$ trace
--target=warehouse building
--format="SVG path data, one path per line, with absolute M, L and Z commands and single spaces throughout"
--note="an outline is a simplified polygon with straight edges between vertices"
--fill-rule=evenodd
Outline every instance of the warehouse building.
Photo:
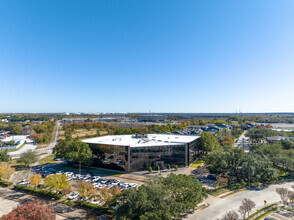
M 140 121 L 145 122 L 155 122 L 166 121 L 167 116 L 165 115 L 161 115 L 149 114 L 147 115 L 140 115 Z
M 159 165 L 161 168 L 166 167 L 169 163 L 173 168 L 176 164 L 180 167 L 188 166 L 192 161 L 195 151 L 197 139 L 200 137 L 197 136 L 171 135 L 161 134 L 137 134 L 133 135 L 116 135 L 100 137 L 82 140 L 90 146 L 93 152 L 93 165 L 98 167 L 119 170 L 129 172 L 145 170 L 150 166 L 154 169 Z

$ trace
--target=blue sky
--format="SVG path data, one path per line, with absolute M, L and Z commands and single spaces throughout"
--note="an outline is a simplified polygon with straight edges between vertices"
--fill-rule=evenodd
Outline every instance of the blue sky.
M 33 0 L 28 1 L 0 0 L 0 82 L 1 93 L 0 112 L 149 112 L 226 112 L 294 112 L 294 0 L 191 0 L 180 1 L 166 0 L 92 0 L 50 0 L 45 1 Z

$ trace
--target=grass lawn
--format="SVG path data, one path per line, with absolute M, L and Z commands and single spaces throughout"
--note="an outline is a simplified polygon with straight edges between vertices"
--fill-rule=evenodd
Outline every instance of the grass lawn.
M 125 173 L 123 173 L 118 171 L 112 170 L 103 169 L 97 168 L 89 168 L 82 166 L 82 172 L 92 172 L 96 174 L 94 175 L 98 175 L 113 176 L 119 176 L 123 174 Z M 75 166 L 69 165 L 67 166 L 65 166 L 64 169 L 67 169 L 73 171 L 77 171 L 79 170 L 79 166 Z M 56 165 L 62 167 L 64 166 L 61 165 Z
M 18 168 L 22 167 L 25 167 L 25 164 L 23 163 L 18 163 L 17 160 L 19 159 L 11 159 L 9 162 L 9 164 L 13 167 L 20 167 Z
M 200 161 L 197 161 L 190 165 L 190 167 L 197 168 L 198 168 L 203 165 L 204 161 L 202 160 L 198 160 Z
M 53 154 L 48 156 L 47 156 L 43 158 L 38 161 L 39 163 L 39 164 L 43 165 L 44 164 L 52 163 L 56 163 L 55 159 L 54 161 L 55 155 Z

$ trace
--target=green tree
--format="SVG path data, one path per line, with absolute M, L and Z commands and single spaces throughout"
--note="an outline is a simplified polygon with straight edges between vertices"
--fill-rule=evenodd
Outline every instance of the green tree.
M 70 182 L 68 180 L 67 176 L 64 174 L 57 174 L 53 175 L 48 175 L 44 180 L 44 188 L 48 188 L 51 191 L 55 191 L 53 192 L 58 193 L 62 192 L 65 187 L 70 187 Z
M 175 171 L 178 171 L 178 165 L 175 165 Z
M 202 132 L 200 141 L 201 147 L 204 151 L 209 152 L 213 151 L 214 150 L 220 149 L 221 147 L 219 143 L 217 138 L 211 134 L 206 132 Z
M 152 173 L 152 167 L 149 167 L 148 170 L 149 173 Z
M 39 158 L 35 152 L 31 150 L 29 150 L 21 154 L 18 160 L 16 161 L 19 163 L 23 163 L 28 167 L 32 164 L 38 161 L 38 157 Z
M 160 166 L 158 164 L 157 169 L 157 171 L 160 172 Z
M 81 163 L 90 163 L 92 156 L 92 152 L 88 144 L 85 143 L 77 139 L 73 139 L 75 140 L 63 140 L 58 144 L 55 146 L 54 151 L 55 152 L 57 157 L 64 158 L 68 160 L 71 160 L 79 163 L 79 172 L 81 175 Z
M 167 177 L 158 177 L 150 179 L 146 184 L 139 187 L 125 190 L 117 196 L 117 200 L 120 205 L 116 212 L 117 218 L 135 219 L 158 220 L 168 220 L 174 217 L 176 217 L 188 210 L 193 209 L 207 196 L 205 190 L 197 179 L 193 176 L 169 174 Z
M 8 162 L 11 158 L 8 153 L 8 150 L 0 150 L 0 162 Z
M 169 170 L 171 169 L 171 165 L 169 163 L 167 166 L 168 171 Z

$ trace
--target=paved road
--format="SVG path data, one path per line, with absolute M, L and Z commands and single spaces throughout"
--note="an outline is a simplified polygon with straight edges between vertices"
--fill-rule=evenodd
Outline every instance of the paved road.
M 294 185 L 294 181 L 292 182 L 272 185 L 262 190 L 248 190 L 237 193 L 221 199 L 220 198 L 214 199 L 209 198 L 205 201 L 210 205 L 206 208 L 198 211 L 188 217 L 188 219 L 195 220 L 205 220 L 203 219 L 215 220 L 222 217 L 227 211 L 234 210 L 239 214 L 238 211 L 240 205 L 243 198 L 247 198 L 253 200 L 256 204 L 256 208 L 250 213 L 253 213 L 258 210 L 264 207 L 264 199 L 269 204 L 275 203 L 280 201 L 280 196 L 274 191 L 278 187 L 283 187 L 287 188 L 292 191 L 294 190 L 290 186 Z
M 52 154 L 53 152 L 53 148 L 54 148 L 58 141 L 59 133 L 59 129 L 61 125 L 60 121 L 57 121 L 56 126 L 55 132 L 53 138 L 51 142 L 47 148 L 38 149 L 34 150 L 39 154 L 43 154 L 40 156 L 39 155 L 39 160 Z M 37 162 L 32 166 L 38 165 L 38 162 Z
M 34 151 L 37 146 L 38 145 L 34 144 L 32 140 L 25 135 L 21 135 L 19 136 L 15 136 L 14 139 L 21 139 L 27 142 L 28 143 L 23 146 L 23 147 L 18 150 L 7 153 L 13 158 L 18 158 L 20 154 L 29 150 L 33 150 Z M 10 138 L 12 138 L 11 136 Z
M 245 152 L 249 152 L 250 151 L 249 146 L 249 137 L 245 137 L 245 133 L 247 132 L 244 132 L 239 138 L 235 144 L 235 147 L 240 147 L 238 148 L 244 147 L 245 151 Z

